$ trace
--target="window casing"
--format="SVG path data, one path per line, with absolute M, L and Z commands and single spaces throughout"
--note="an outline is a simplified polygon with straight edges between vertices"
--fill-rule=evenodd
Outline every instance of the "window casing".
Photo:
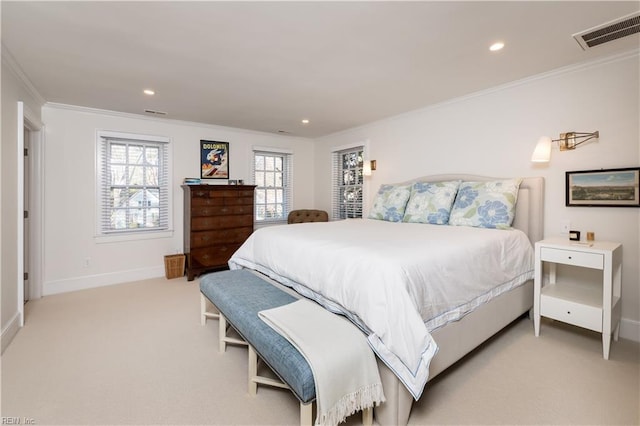
M 363 184 L 364 180 L 363 169 L 364 147 L 359 146 L 338 151 L 334 151 L 332 155 L 333 202 L 332 213 L 332 220 L 351 218 L 362 218 L 363 210 Z
M 98 236 L 129 235 L 170 230 L 169 154 L 169 139 L 160 137 L 129 134 L 113 132 L 98 132 L 98 230 Z
M 292 154 L 285 152 L 277 152 L 262 150 L 254 150 L 253 173 L 255 188 L 255 222 L 261 223 L 285 222 L 291 208 L 291 174 Z

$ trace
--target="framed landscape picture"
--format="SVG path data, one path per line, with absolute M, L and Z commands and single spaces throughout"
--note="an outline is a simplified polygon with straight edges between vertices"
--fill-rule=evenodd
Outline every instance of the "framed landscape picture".
M 229 143 L 216 141 L 200 140 L 200 159 L 201 179 L 229 179 Z
M 640 207 L 640 195 L 639 191 L 640 181 L 640 167 L 633 168 L 608 169 L 566 172 L 566 206 L 596 206 L 619 207 Z

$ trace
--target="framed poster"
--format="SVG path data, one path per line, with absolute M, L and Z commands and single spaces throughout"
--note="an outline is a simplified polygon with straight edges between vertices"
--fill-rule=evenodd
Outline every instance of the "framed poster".
M 640 181 L 640 167 L 633 168 L 608 169 L 566 172 L 566 206 L 595 206 L 618 207 L 640 207 L 640 195 L 639 191 Z
M 229 143 L 216 141 L 200 140 L 200 161 L 201 177 L 203 179 L 229 179 Z

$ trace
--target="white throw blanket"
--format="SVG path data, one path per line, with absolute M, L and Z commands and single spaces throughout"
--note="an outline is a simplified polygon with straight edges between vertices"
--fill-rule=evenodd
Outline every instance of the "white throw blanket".
M 367 338 L 352 324 L 343 317 L 330 313 L 312 301 L 302 299 L 287 305 L 259 312 L 260 318 L 276 331 L 291 342 L 305 358 L 311 367 L 315 381 L 317 412 L 316 425 L 336 425 L 355 412 L 377 405 L 385 401 L 383 390 L 375 357 L 367 342 Z

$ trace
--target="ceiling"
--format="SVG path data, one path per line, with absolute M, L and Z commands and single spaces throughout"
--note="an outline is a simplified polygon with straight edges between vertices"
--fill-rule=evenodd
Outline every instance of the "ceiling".
M 640 2 L 587 1 L 545 2 L 328 2 L 22 2 L 1 1 L 2 43 L 45 101 L 145 115 L 145 109 L 167 112 L 166 118 L 308 137 L 322 136 L 558 68 L 640 48 L 639 34 L 583 51 L 571 35 L 640 10 Z M 490 52 L 488 46 L 499 39 L 506 47 L 499 52 Z M 145 88 L 156 90 L 154 97 L 142 94 Z

